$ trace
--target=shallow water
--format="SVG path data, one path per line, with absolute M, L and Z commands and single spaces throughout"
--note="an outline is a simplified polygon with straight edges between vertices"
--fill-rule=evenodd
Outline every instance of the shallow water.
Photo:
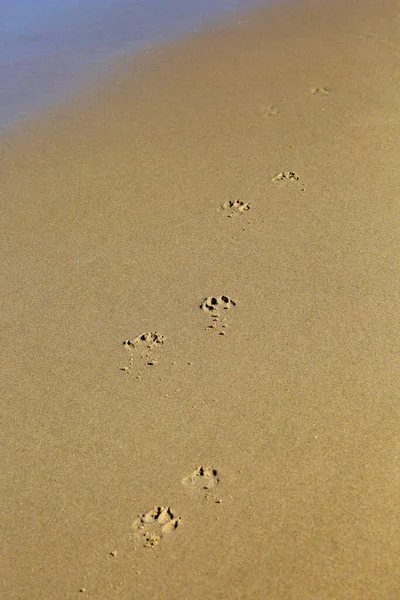
M 203 26 L 230 10 L 250 8 L 257 0 L 3 0 L 0 4 L 0 35 L 1 45 L 0 68 L 0 127 L 5 127 L 67 97 L 68 93 L 73 92 L 89 76 L 112 64 L 119 55 L 162 41 Z

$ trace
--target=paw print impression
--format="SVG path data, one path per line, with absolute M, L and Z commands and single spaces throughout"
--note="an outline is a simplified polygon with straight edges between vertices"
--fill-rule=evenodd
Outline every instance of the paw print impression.
M 156 506 L 149 512 L 139 515 L 133 523 L 132 527 L 137 537 L 145 548 L 154 548 L 160 543 L 161 539 L 167 535 L 176 531 L 181 522 L 181 517 L 177 517 L 171 507 Z
M 315 97 L 320 97 L 325 96 L 330 94 L 330 88 L 326 86 L 323 86 L 319 87 L 314 87 L 310 89 L 310 94 Z
M 271 105 L 261 109 L 260 112 L 262 116 L 268 118 L 273 117 L 277 117 L 275 116 L 279 115 L 279 111 L 277 107 L 275 105 Z
M 133 339 L 127 340 L 123 342 L 124 345 L 132 348 L 135 347 L 146 347 L 147 349 L 151 349 L 160 345 L 164 344 L 166 337 L 155 332 L 148 332 L 140 335 Z
M 276 182 L 289 181 L 294 182 L 299 180 L 299 175 L 293 171 L 283 171 L 285 172 L 281 172 L 274 176 L 271 180 L 274 184 Z
M 155 366 L 157 361 L 154 355 L 154 351 L 165 343 L 166 337 L 155 332 L 146 332 L 132 339 L 128 339 L 122 343 L 129 353 L 129 358 L 128 365 L 120 369 L 128 374 L 132 374 L 135 369 L 135 363 L 139 363 L 143 366 Z M 137 379 L 142 375 L 138 365 L 137 366 L 139 370 L 136 373 Z
M 226 333 L 221 329 L 225 329 L 227 325 L 227 319 L 224 313 L 236 305 L 236 302 L 226 295 L 221 296 L 210 296 L 204 299 L 200 306 L 203 311 L 211 314 L 212 322 L 206 329 L 217 329 L 220 335 L 224 335 Z
M 201 309 L 206 312 L 208 311 L 212 312 L 213 311 L 217 311 L 222 308 L 223 309 L 228 309 L 236 304 L 230 297 L 223 295 L 221 296 L 210 296 L 205 299 L 200 306 Z
M 220 206 L 219 210 L 224 212 L 225 215 L 229 218 L 234 218 L 235 216 L 239 216 L 250 210 L 250 206 L 249 204 L 239 200 L 228 200 Z
M 209 496 L 209 492 L 215 488 L 219 483 L 220 481 L 217 470 L 212 466 L 202 467 L 204 466 L 199 466 L 191 473 L 182 480 L 182 484 L 189 488 L 193 490 L 202 491 L 205 495 L 206 500 Z
M 274 183 L 278 183 L 282 184 L 282 182 L 296 183 L 298 182 L 300 178 L 298 174 L 296 172 L 292 171 L 284 171 L 275 175 L 270 181 Z M 303 193 L 306 189 L 306 186 L 303 182 L 300 186 L 300 189 Z

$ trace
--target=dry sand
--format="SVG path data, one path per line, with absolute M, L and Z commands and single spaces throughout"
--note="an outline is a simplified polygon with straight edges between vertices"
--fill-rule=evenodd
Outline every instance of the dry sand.
M 0 597 L 9 600 L 89 599 L 143 599 L 396 600 L 400 598 L 399 295 L 400 157 L 399 4 L 395 1 L 342 1 L 286 4 L 252 13 L 239 24 L 230 23 L 124 63 L 94 96 L 91 89 L 73 105 L 9 133 L 1 142 L 4 248 L 2 258 L 2 321 L 3 371 L 1 444 L 3 559 Z M 215 311 L 199 309 L 206 296 L 226 296 L 236 304 L 219 299 Z M 288 171 L 296 177 L 271 179 Z

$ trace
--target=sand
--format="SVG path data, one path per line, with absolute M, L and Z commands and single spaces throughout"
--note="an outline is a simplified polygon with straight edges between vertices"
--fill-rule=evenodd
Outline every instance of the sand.
M 8 133 L 1 142 L 3 224 L 2 277 L 2 330 L 3 364 L 1 446 L 3 557 L 0 598 L 15 600 L 93 598 L 147 599 L 394 600 L 400 598 L 399 403 L 399 107 L 399 9 L 395 0 L 282 3 L 123 62 L 120 71 L 70 104 Z

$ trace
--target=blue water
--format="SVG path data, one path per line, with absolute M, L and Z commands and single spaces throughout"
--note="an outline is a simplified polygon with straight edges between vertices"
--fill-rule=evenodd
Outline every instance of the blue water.
M 201 27 L 230 10 L 253 7 L 257 0 L 0 0 L 0 126 L 4 127 L 29 116 L 65 98 L 82 84 L 85 78 L 111 65 L 118 56 Z

